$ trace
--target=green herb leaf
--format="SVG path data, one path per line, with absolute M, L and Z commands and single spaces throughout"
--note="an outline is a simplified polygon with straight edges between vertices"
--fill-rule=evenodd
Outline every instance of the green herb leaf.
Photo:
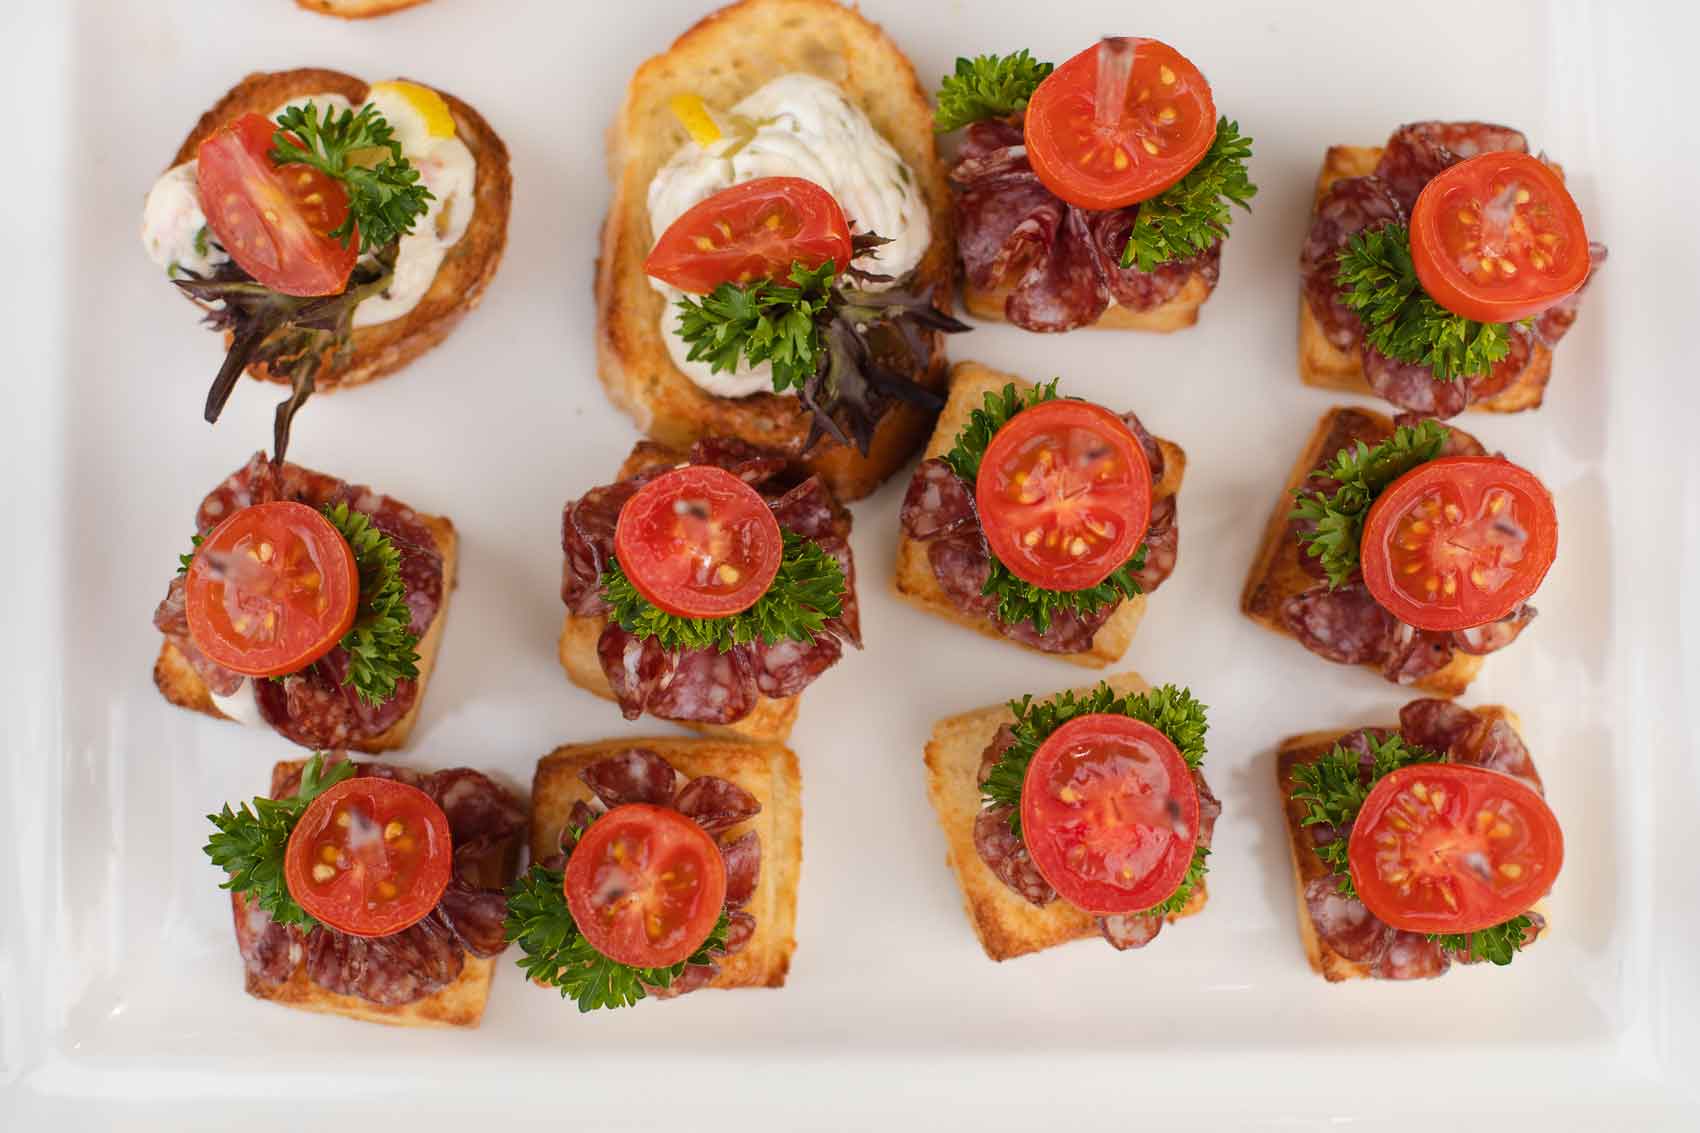
M 1534 922 L 1525 913 L 1503 923 L 1467 934 L 1426 934 L 1429 940 L 1439 943 L 1441 949 L 1477 960 L 1484 960 L 1499 966 L 1509 965 L 1523 946 Z
M 1179 914 L 1191 902 L 1198 887 L 1203 884 L 1208 868 L 1207 859 L 1211 852 L 1210 848 L 1202 845 L 1195 845 L 1194 853 L 1185 875 L 1176 890 L 1163 902 L 1145 911 L 1145 915 L 1165 917 Z
M 982 119 L 1007 117 L 1025 109 L 1036 88 L 1055 69 L 1052 63 L 1035 61 L 1025 48 L 1009 56 L 983 55 L 971 59 L 960 57 L 956 59 L 954 72 L 942 78 L 937 94 L 934 127 L 937 132 L 950 132 Z
M 400 556 L 388 536 L 372 524 L 369 516 L 340 503 L 322 512 L 352 547 L 360 577 L 359 609 L 354 624 L 339 643 L 350 659 L 345 683 L 350 684 L 363 702 L 376 707 L 394 697 L 397 680 L 418 677 L 417 637 L 410 631 L 411 611 L 406 600 L 406 589 L 400 574 Z
M 603 597 L 611 607 L 609 616 L 630 633 L 641 638 L 655 638 L 662 649 L 673 650 L 714 648 L 724 653 L 735 645 L 761 640 L 771 645 L 788 640 L 810 643 L 824 630 L 825 622 L 840 615 L 846 584 L 841 566 L 815 542 L 790 531 L 783 531 L 784 549 L 779 570 L 769 588 L 751 608 L 723 618 L 688 618 L 664 612 L 639 593 L 615 560 L 611 560 L 601 580 Z
M 203 540 L 203 536 L 197 533 L 191 537 L 192 548 L 190 552 L 179 554 L 178 574 L 186 574 L 194 558 L 195 554 Z
M 317 107 L 310 102 L 304 107 L 290 107 L 278 116 L 270 157 L 276 165 L 303 164 L 319 170 L 344 184 L 349 198 L 349 212 L 342 224 L 328 234 L 348 246 L 358 228 L 361 252 L 389 245 L 413 229 L 415 221 L 425 213 L 433 196 L 419 181 L 419 173 L 406 158 L 386 119 L 370 103 L 359 110 L 325 111 L 321 120 Z M 375 165 L 355 160 L 374 150 L 388 151 Z
M 1367 777 L 1361 773 L 1359 753 L 1337 744 L 1313 762 L 1295 764 L 1291 773 L 1296 786 L 1291 797 L 1306 803 L 1308 808 L 1301 826 L 1327 824 L 1341 834 L 1328 844 L 1316 847 L 1317 854 L 1337 878 L 1339 892 L 1355 899 L 1357 894 L 1348 869 L 1346 831 L 1358 814 L 1376 781 L 1393 771 L 1409 766 L 1442 761 L 1445 753 L 1408 743 L 1396 732 L 1380 740 L 1372 732 L 1366 735 L 1371 750 L 1373 765 Z
M 1000 390 L 987 392 L 981 407 L 971 410 L 968 422 L 955 438 L 952 448 L 943 458 L 966 484 L 972 486 L 976 481 L 980 464 L 993 437 L 1011 419 L 1022 411 L 1060 397 L 1057 388 L 1060 379 L 1053 379 L 1049 382 L 1019 391 L 1014 383 L 1008 383 Z
M 1373 502 L 1395 479 L 1439 456 L 1450 434 L 1449 428 L 1430 418 L 1411 426 L 1400 426 L 1388 439 L 1371 448 L 1362 441 L 1341 450 L 1320 473 L 1340 485 L 1328 494 L 1301 486 L 1293 490 L 1297 503 L 1290 517 L 1315 523 L 1315 530 L 1301 540 L 1307 555 L 1320 559 L 1333 588 L 1345 584 L 1358 569 L 1363 524 Z
M 723 283 L 699 300 L 690 296 L 680 298 L 680 335 L 690 347 L 686 360 L 708 362 L 712 373 L 732 372 L 742 360 L 753 366 L 767 361 L 772 367 L 774 391 L 803 387 L 820 366 L 823 343 L 819 318 L 828 311 L 837 269 L 831 260 L 812 270 L 799 261 L 793 264 L 787 286 L 765 278 L 745 284 Z
M 1426 366 L 1438 381 L 1485 374 L 1510 352 L 1507 324 L 1476 322 L 1449 311 L 1423 292 L 1411 258 L 1408 230 L 1403 225 L 1390 224 L 1355 234 L 1339 254 L 1338 280 L 1345 305 L 1357 313 L 1363 325 L 1365 342 L 1393 360 Z
M 1150 272 L 1161 264 L 1194 256 L 1227 236 L 1234 205 L 1250 212 L 1249 200 L 1258 193 L 1245 167 L 1252 154 L 1253 139 L 1240 135 L 1237 123 L 1224 117 L 1219 120 L 1214 141 L 1202 159 L 1181 180 L 1157 196 L 1141 203 L 1119 265 L 1124 268 L 1137 265 L 1139 271 Z
M 227 803 L 221 813 L 206 816 L 216 828 L 203 849 L 210 859 L 228 875 L 221 888 L 246 894 L 280 925 L 296 924 L 310 929 L 319 923 L 298 904 L 288 890 L 284 878 L 284 857 L 291 831 L 309 803 L 327 789 L 353 775 L 354 763 L 345 760 L 326 766 L 322 753 L 314 752 L 305 763 L 296 795 L 281 800 L 257 797 L 234 812 Z
M 563 893 L 564 872 L 535 865 L 507 889 L 508 914 L 503 926 L 506 940 L 519 944 L 522 955 L 516 959 L 527 978 L 558 988 L 563 998 L 573 998 L 581 1012 L 632 1006 L 647 997 L 646 987 L 667 988 L 688 966 L 712 963 L 714 954 L 724 950 L 729 921 L 724 909 L 708 938 L 689 959 L 665 968 L 638 968 L 615 961 L 592 948 L 577 928 Z

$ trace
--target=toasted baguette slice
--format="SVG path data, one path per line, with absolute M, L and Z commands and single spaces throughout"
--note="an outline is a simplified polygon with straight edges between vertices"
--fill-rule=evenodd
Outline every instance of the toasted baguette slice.
M 1080 329 L 1112 329 L 1167 333 L 1188 328 L 1197 323 L 1199 310 L 1215 288 L 1201 273 L 1194 272 L 1182 289 L 1174 298 L 1150 310 L 1136 311 L 1112 303 L 1096 321 Z M 962 287 L 964 304 L 970 314 L 983 321 L 1006 322 L 1005 305 L 1013 287 L 1002 287 L 988 291 L 977 289 L 965 280 Z
M 427 0 L 295 0 L 298 6 L 308 10 L 349 20 L 375 18 L 421 4 Z
M 506 147 L 486 121 L 471 107 L 447 92 L 438 91 L 452 112 L 457 135 L 475 157 L 474 215 L 460 241 L 450 248 L 428 290 L 415 307 L 401 318 L 353 330 L 353 349 L 341 359 L 328 352 L 315 380 L 319 392 L 363 383 L 395 371 L 441 342 L 479 301 L 496 270 L 504 249 L 511 202 L 512 183 Z M 196 158 L 201 142 L 232 118 L 248 112 L 269 114 L 291 99 L 318 94 L 341 94 L 357 107 L 365 101 L 369 84 L 350 75 L 326 69 L 303 68 L 286 71 L 250 74 L 201 117 L 173 158 L 173 166 Z M 289 385 L 289 377 L 256 363 L 248 371 L 254 377 Z
M 417 513 L 420 521 L 428 527 L 443 559 L 443 597 L 436 616 L 416 648 L 419 655 L 417 685 L 418 691 L 412 708 L 386 731 L 371 739 L 347 743 L 348 750 L 371 754 L 405 747 L 424 701 L 440 643 L 447 613 L 449 597 L 457 581 L 457 560 L 458 538 L 452 522 L 448 518 Z M 154 683 L 169 703 L 220 719 L 230 719 L 215 706 L 206 684 L 177 647 L 168 639 L 163 642 L 154 667 Z
M 761 840 L 761 868 L 756 892 L 746 907 L 756 918 L 756 930 L 744 950 L 718 961 L 721 971 L 708 988 L 783 987 L 795 945 L 796 899 L 802 852 L 801 833 L 802 813 L 800 772 L 795 754 L 784 746 L 724 740 L 640 738 L 563 745 L 539 761 L 533 782 L 530 832 L 532 861 L 540 861 L 558 852 L 560 835 L 575 801 L 590 801 L 594 795 L 581 781 L 578 773 L 589 764 L 640 747 L 656 752 L 685 777 L 712 775 L 733 782 L 753 794 L 762 810 L 751 821 L 731 828 L 724 837 L 731 839 L 753 829 Z
M 968 919 L 987 956 L 998 962 L 1075 940 L 1100 935 L 1091 916 L 1060 899 L 1042 907 L 1033 905 L 1004 884 L 982 861 L 974 845 L 973 828 L 982 804 L 978 776 L 983 754 L 1000 727 L 1015 720 L 1007 706 L 997 705 L 943 719 L 935 725 L 925 750 L 928 793 L 947 840 L 946 860 L 958 878 Z M 1149 686 L 1138 674 L 1129 672 L 1105 678 L 1120 695 L 1148 690 Z M 1203 910 L 1208 899 L 1207 884 L 1200 884 L 1183 910 L 1166 918 L 1170 923 Z
M 1284 486 L 1277 498 L 1242 593 L 1241 610 L 1254 621 L 1281 635 L 1295 637 L 1281 619 L 1281 606 L 1289 598 L 1308 589 L 1317 582 L 1302 566 L 1303 549 L 1289 531 L 1289 519 L 1293 506 L 1293 492 L 1316 467 L 1342 449 L 1360 439 L 1373 446 L 1393 433 L 1392 419 L 1372 410 L 1338 407 L 1323 413 L 1306 445 L 1301 449 Z M 1411 687 L 1448 698 L 1463 693 L 1479 672 L 1484 658 L 1457 650 L 1448 665 L 1414 683 Z M 1363 665 L 1380 676 L 1380 666 L 1373 662 Z
M 1346 959 L 1322 940 L 1310 915 L 1304 893 L 1309 881 L 1330 875 L 1330 869 L 1317 854 L 1303 822 L 1308 808 L 1291 797 L 1296 785 L 1291 774 L 1297 764 L 1313 762 L 1327 752 L 1349 729 L 1308 733 L 1283 739 L 1277 752 L 1276 776 L 1289 836 L 1289 846 L 1297 905 L 1297 925 L 1310 967 L 1330 982 L 1369 978 L 1370 965 Z M 1521 735 L 1520 719 L 1512 712 L 1501 706 L 1485 706 L 1472 711 L 1491 720 L 1502 719 Z
M 913 540 L 899 531 L 894 586 L 900 597 L 924 610 L 995 639 L 1089 668 L 1102 668 L 1121 659 L 1131 642 L 1145 609 L 1146 595 L 1125 599 L 1094 636 L 1090 650 L 1075 654 L 1047 653 L 1002 635 L 990 618 L 970 615 L 953 604 L 932 571 L 925 543 Z M 941 457 L 954 446 L 956 436 L 967 425 L 972 411 L 982 406 L 986 395 L 1012 383 L 1021 389 L 1031 388 L 1033 383 L 966 360 L 952 366 L 949 397 L 925 452 L 926 458 Z M 1154 498 L 1178 493 L 1185 470 L 1185 453 L 1168 439 L 1156 438 L 1164 457 L 1164 476 L 1155 487 Z
M 476 1027 L 480 1024 L 498 957 L 482 958 L 464 952 L 464 966 L 456 979 L 431 995 L 404 1005 L 390 1006 L 328 991 L 307 978 L 305 957 L 286 982 L 276 985 L 264 982 L 245 970 L 245 990 L 253 997 L 312 1012 L 339 1015 L 360 1020 L 407 1027 Z M 505 885 L 514 875 L 521 841 L 516 837 L 501 859 L 499 870 L 492 865 L 485 874 L 474 879 L 480 886 L 493 888 Z M 285 761 L 274 765 L 271 793 L 274 797 L 283 783 L 303 766 L 303 761 Z M 240 898 L 232 894 L 234 916 L 242 916 Z
M 1325 337 L 1301 289 L 1299 300 L 1299 374 L 1306 384 L 1376 397 L 1364 376 L 1360 346 L 1347 351 L 1337 348 Z M 1471 403 L 1468 409 L 1495 412 L 1516 412 L 1540 407 L 1551 370 L 1551 351 L 1537 340 L 1533 342 L 1530 358 L 1523 371 L 1497 394 Z M 1313 206 L 1336 180 L 1372 174 L 1381 156 L 1382 147 L 1330 146 L 1317 179 Z
M 804 71 L 835 82 L 900 154 L 918 179 L 929 208 L 934 240 L 916 271 L 919 286 L 934 285 L 935 301 L 948 310 L 955 264 L 949 192 L 935 150 L 931 109 L 909 61 L 878 27 L 836 0 L 743 0 L 707 16 L 679 38 L 667 52 L 643 63 L 630 82 L 623 107 L 608 133 L 608 160 L 615 193 L 604 225 L 596 279 L 598 371 L 609 396 L 647 435 L 680 449 L 702 435 L 724 435 L 801 454 L 841 501 L 863 498 L 904 463 L 925 438 L 933 414 L 900 401 L 880 420 L 867 456 L 828 439 L 803 454 L 811 420 L 796 398 L 764 394 L 734 399 L 708 395 L 674 366 L 662 336 L 663 297 L 652 288 L 642 266 L 656 236 L 650 229 L 646 194 L 656 172 L 689 138 L 668 107 L 670 97 L 695 93 L 713 107 L 730 107 L 774 77 Z M 933 367 L 916 378 L 932 390 L 943 388 L 945 365 L 942 349 L 935 349 Z

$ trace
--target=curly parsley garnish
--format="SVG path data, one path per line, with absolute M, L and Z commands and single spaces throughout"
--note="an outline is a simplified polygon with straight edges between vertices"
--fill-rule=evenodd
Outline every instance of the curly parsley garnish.
M 1390 224 L 1355 234 L 1339 254 L 1338 282 L 1343 303 L 1359 315 L 1367 344 L 1393 360 L 1426 366 L 1438 381 L 1486 374 L 1510 352 L 1507 324 L 1476 322 L 1446 309 L 1422 291 L 1411 257 L 1408 230 L 1402 225 Z
M 611 606 L 609 617 L 638 638 L 653 638 L 666 650 L 716 649 L 723 653 L 735 645 L 761 640 L 769 645 L 788 640 L 811 643 L 830 619 L 840 616 L 846 587 L 844 573 L 838 562 L 815 542 L 790 531 L 783 531 L 784 548 L 779 570 L 767 591 L 748 609 L 726 617 L 690 618 L 671 614 L 656 607 L 635 588 L 616 560 L 611 560 L 601 580 L 602 596 Z
M 997 619 L 1005 625 L 1032 624 L 1039 633 L 1047 632 L 1055 615 L 1063 611 L 1087 618 L 1108 606 L 1144 592 L 1134 576 L 1145 567 L 1146 547 L 1142 544 L 1130 559 L 1093 587 L 1074 591 L 1049 590 L 1019 578 L 988 550 L 989 575 L 981 593 L 997 598 Z M 968 422 L 943 458 L 971 490 L 981 462 L 993 436 L 1017 413 L 1044 402 L 1057 399 L 1058 379 L 1020 392 L 1013 383 L 986 394 L 982 407 L 971 410 Z
M 1440 455 L 1450 433 L 1448 427 L 1428 418 L 1413 426 L 1398 426 L 1391 437 L 1372 448 L 1362 441 L 1341 450 L 1320 474 L 1339 483 L 1328 495 L 1302 486 L 1293 490 L 1297 503 L 1289 517 L 1315 523 L 1315 530 L 1301 540 L 1305 553 L 1321 561 L 1332 588 L 1345 584 L 1358 569 L 1363 523 L 1374 500 L 1397 478 Z
M 1258 191 L 1249 178 L 1246 165 L 1252 154 L 1253 139 L 1241 135 L 1237 123 L 1224 117 L 1218 121 L 1215 139 L 1203 158 L 1181 180 L 1154 198 L 1141 202 L 1119 265 L 1124 268 L 1134 266 L 1146 273 L 1165 263 L 1195 256 L 1226 237 L 1232 220 L 1231 205 L 1250 211 L 1249 201 Z
M 1037 87 L 1054 69 L 1054 64 L 1034 60 L 1025 48 L 1009 56 L 983 55 L 972 59 L 957 57 L 953 74 L 943 76 L 935 98 L 936 103 L 934 129 L 941 133 L 950 132 L 983 119 L 1007 117 L 1024 110 Z
M 535 865 L 507 889 L 508 914 L 503 926 L 506 940 L 517 943 L 523 955 L 516 960 L 528 979 L 558 988 L 563 998 L 573 998 L 581 1012 L 632 1006 L 647 996 L 646 988 L 668 988 L 688 966 L 710 964 L 715 953 L 724 951 L 729 921 L 724 909 L 705 942 L 686 960 L 665 968 L 641 968 L 622 964 L 593 949 L 578 930 L 564 896 L 562 871 Z
M 276 165 L 303 164 L 319 170 L 345 185 L 349 199 L 349 215 L 328 234 L 348 246 L 358 230 L 361 252 L 389 245 L 413 229 L 415 221 L 425 213 L 433 196 L 420 182 L 420 172 L 406 159 L 389 123 L 371 103 L 357 111 L 325 109 L 322 119 L 316 106 L 310 102 L 304 107 L 289 107 L 277 116 L 271 158 Z M 381 160 L 371 161 L 373 151 L 385 151 Z
M 411 612 L 406 599 L 406 588 L 400 574 L 400 555 L 387 535 L 373 525 L 369 516 L 340 503 L 322 512 L 352 547 L 360 577 L 359 607 L 355 622 L 338 644 L 349 655 L 347 682 L 364 702 L 375 707 L 394 697 L 397 680 L 418 677 L 417 637 L 410 630 Z
M 277 924 L 314 927 L 319 923 L 298 904 L 288 890 L 284 877 L 284 858 L 290 834 L 308 804 L 333 785 L 353 776 L 354 764 L 346 759 L 326 767 L 322 753 L 315 752 L 305 763 L 296 795 L 281 800 L 258 796 L 235 812 L 227 803 L 221 813 L 206 816 L 217 829 L 203 849 L 213 863 L 229 875 L 220 888 L 247 894 L 250 901 L 260 906 Z
M 1526 913 L 1503 923 L 1465 934 L 1426 934 L 1430 940 L 1437 942 L 1443 950 L 1455 953 L 1473 960 L 1484 960 L 1499 966 L 1509 965 L 1527 940 L 1529 930 L 1533 927 L 1533 921 Z

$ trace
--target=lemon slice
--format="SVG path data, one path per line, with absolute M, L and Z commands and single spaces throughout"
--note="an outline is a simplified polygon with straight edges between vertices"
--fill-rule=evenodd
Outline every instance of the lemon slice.
M 721 139 L 722 131 L 708 111 L 702 99 L 694 94 L 676 94 L 669 99 L 669 108 L 698 146 L 706 147 Z
M 412 82 L 395 80 L 371 84 L 371 92 L 383 91 L 402 99 L 418 114 L 429 136 L 440 138 L 455 137 L 455 127 L 452 115 L 445 101 L 436 91 Z

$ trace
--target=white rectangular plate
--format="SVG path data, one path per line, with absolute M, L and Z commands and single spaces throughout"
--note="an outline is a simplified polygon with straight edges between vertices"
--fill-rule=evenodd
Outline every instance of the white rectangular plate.
M 293 457 L 453 517 L 463 537 L 462 579 L 409 763 L 485 767 L 523 789 L 538 756 L 563 741 L 645 732 L 565 681 L 555 662 L 562 501 L 608 478 L 636 436 L 595 382 L 591 272 L 606 191 L 601 143 L 631 70 L 707 10 L 703 0 L 633 5 L 442 1 L 380 21 L 349 25 L 300 12 L 287 0 L 150 0 L 9 10 L 8 330 L 6 690 L 5 866 L 0 871 L 0 1111 L 14 1128 L 303 1128 L 332 1114 L 407 1113 L 409 1127 L 488 1127 L 522 1112 L 560 1127 L 797 1128 L 907 1124 L 1050 1127 L 1093 1112 L 1136 1126 L 1161 1113 L 1213 1125 L 1429 1124 L 1435 1116 L 1508 1112 L 1546 1129 L 1691 1121 L 1700 981 L 1694 708 L 1700 655 L 1694 322 L 1693 8 L 1661 16 L 1583 0 L 1538 4 L 920 3 L 868 2 L 930 86 L 957 55 L 1024 47 L 1058 61 L 1111 29 L 1174 42 L 1209 73 L 1220 108 L 1256 138 L 1257 211 L 1237 221 L 1218 290 L 1195 330 L 1167 337 L 1091 332 L 1053 338 L 982 326 L 950 350 L 1133 410 L 1189 451 L 1179 572 L 1153 601 L 1127 662 L 1152 680 L 1188 682 L 1212 708 L 1209 775 L 1223 801 L 1207 911 L 1134 954 L 1086 942 L 1000 966 L 986 961 L 970 933 L 921 782 L 921 747 L 936 717 L 1081 681 L 1077 669 L 986 641 L 897 604 L 888 588 L 902 475 L 855 509 L 868 647 L 811 688 L 793 741 L 804 763 L 806 830 L 796 961 L 784 992 L 704 995 L 586 1018 L 504 965 L 478 1032 L 403 1032 L 281 1010 L 245 997 L 224 894 L 202 852 L 208 810 L 259 791 L 285 743 L 167 707 L 151 686 L 152 614 L 203 492 L 267 442 L 276 390 L 243 382 L 216 429 L 198 418 L 220 347 L 146 259 L 137 239 L 141 198 L 195 118 L 246 71 L 308 65 L 421 78 L 470 100 L 508 140 L 516 184 L 508 255 L 483 304 L 443 346 L 389 381 L 316 400 L 299 419 Z M 1315 169 L 1329 143 L 1378 144 L 1401 121 L 1474 116 L 1513 123 L 1565 164 L 1593 231 L 1613 254 L 1558 358 L 1545 410 L 1463 423 L 1546 478 L 1563 516 L 1562 553 L 1538 601 L 1544 615 L 1515 650 L 1492 659 L 1467 700 L 1519 709 L 1570 845 L 1550 938 L 1508 970 L 1460 970 L 1433 984 L 1328 986 L 1307 969 L 1298 942 L 1271 751 L 1287 733 L 1390 720 L 1404 697 L 1365 673 L 1326 665 L 1242 618 L 1236 596 L 1294 450 L 1333 397 L 1300 385 L 1293 370 L 1297 263 Z

